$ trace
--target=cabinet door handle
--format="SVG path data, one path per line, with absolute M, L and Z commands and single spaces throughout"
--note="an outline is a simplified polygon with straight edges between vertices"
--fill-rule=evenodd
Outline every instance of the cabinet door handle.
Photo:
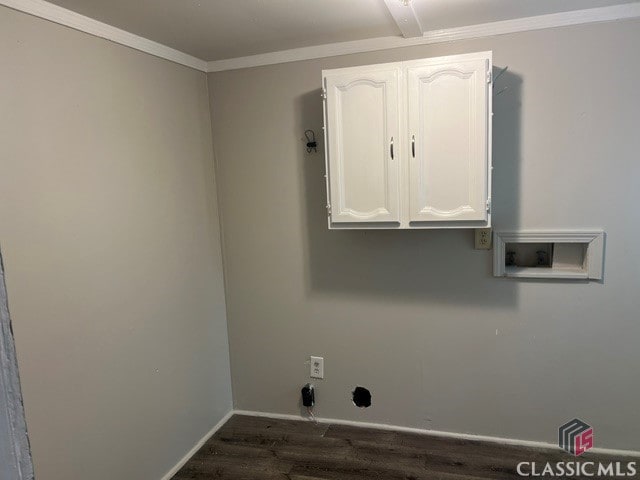
M 412 148 L 412 157 L 415 158 L 415 135 L 412 135 L 411 150 Z
M 391 137 L 390 144 L 390 153 L 391 159 L 394 159 L 394 142 L 393 137 Z

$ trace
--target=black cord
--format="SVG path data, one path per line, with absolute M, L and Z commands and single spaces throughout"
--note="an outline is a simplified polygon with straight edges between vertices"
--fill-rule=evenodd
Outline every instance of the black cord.
M 305 136 L 307 141 L 306 145 L 307 149 L 307 153 L 311 153 L 311 151 L 317 152 L 317 144 L 315 138 L 315 134 L 313 130 L 307 129 L 309 130 L 305 130 Z

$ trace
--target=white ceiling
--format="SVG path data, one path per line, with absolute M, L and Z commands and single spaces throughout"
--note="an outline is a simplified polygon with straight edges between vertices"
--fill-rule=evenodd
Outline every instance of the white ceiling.
M 224 59 L 337 42 L 401 35 L 383 0 L 48 0 L 52 3 L 208 61 Z M 412 4 L 424 30 L 442 29 L 551 13 L 629 3 L 638 0 L 412 0 Z

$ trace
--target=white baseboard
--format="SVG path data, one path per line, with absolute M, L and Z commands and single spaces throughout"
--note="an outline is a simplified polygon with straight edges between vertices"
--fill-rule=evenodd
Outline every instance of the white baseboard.
M 232 417 L 235 411 L 231 410 L 208 432 L 194 445 L 192 449 L 183 456 L 176 465 L 169 470 L 162 478 L 161 480 L 170 480 L 213 435 Z
M 482 435 L 460 433 L 431 430 L 376 423 L 353 421 L 340 419 L 320 418 L 316 417 L 317 422 L 325 424 L 332 424 L 371 428 L 383 430 L 388 430 L 427 435 L 438 437 L 470 440 L 533 448 L 552 449 L 559 450 L 559 447 L 555 444 L 544 442 L 514 439 Z M 289 420 L 306 420 L 309 418 L 298 415 L 280 414 L 241 410 L 234 410 L 233 414 Z M 602 448 L 591 448 L 590 452 L 601 454 L 627 457 L 632 456 L 636 457 L 640 456 L 640 451 Z

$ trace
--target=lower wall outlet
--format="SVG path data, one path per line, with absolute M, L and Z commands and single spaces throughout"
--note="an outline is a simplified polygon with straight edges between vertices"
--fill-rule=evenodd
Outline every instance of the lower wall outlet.
M 324 361 L 323 357 L 311 356 L 310 359 L 310 377 L 313 378 L 324 379 Z

